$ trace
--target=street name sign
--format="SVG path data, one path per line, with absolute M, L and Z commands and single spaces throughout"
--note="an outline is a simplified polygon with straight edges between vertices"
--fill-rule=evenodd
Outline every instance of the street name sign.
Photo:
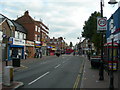
M 105 17 L 97 17 L 97 31 L 98 33 L 103 32 L 105 32 L 107 29 L 107 18 Z

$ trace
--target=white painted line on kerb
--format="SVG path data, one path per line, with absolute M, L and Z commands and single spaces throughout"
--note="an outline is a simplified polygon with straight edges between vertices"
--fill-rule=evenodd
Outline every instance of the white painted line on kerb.
M 43 77 L 49 73 L 51 72 L 46 72 L 46 73 L 42 75 L 28 84 L 29 85 L 33 84 L 35 82 Z
M 58 65 L 53 68 L 57 68 L 62 64 L 58 64 Z

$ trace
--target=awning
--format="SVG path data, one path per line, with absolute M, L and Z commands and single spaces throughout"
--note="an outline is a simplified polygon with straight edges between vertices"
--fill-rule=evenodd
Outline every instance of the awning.
M 58 50 L 56 48 L 52 48 L 52 50 Z

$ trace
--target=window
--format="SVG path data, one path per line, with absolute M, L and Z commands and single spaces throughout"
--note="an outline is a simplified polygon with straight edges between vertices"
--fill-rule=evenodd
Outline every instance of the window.
M 20 37 L 20 33 L 18 32 L 17 38 L 19 39 Z
M 26 34 L 22 34 L 24 35 L 24 39 L 26 39 Z
M 40 32 L 40 27 L 38 27 L 38 32 Z
M 20 34 L 19 39 L 23 39 L 23 33 L 20 32 Z
M 35 25 L 35 31 L 37 31 L 38 27 L 38 26 Z
M 18 33 L 19 32 L 15 31 L 15 38 L 18 38 Z
M 37 42 L 37 34 L 35 34 L 35 39 Z

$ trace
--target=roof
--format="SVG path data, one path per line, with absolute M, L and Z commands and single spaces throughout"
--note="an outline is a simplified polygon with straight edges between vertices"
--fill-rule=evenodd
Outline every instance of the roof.
M 13 20 L 12 21 L 16 28 L 16 31 L 21 31 L 19 32 L 27 33 L 26 29 L 20 24 L 19 24 Z
M 6 16 L 5 18 L 1 13 L 0 16 L 0 23 L 1 23 L 5 20 Z
M 5 16 L 1 14 L 0 15 L 0 24 L 2 24 L 5 20 L 7 22 L 11 29 L 12 26 L 14 26 L 13 22 L 8 18 Z

